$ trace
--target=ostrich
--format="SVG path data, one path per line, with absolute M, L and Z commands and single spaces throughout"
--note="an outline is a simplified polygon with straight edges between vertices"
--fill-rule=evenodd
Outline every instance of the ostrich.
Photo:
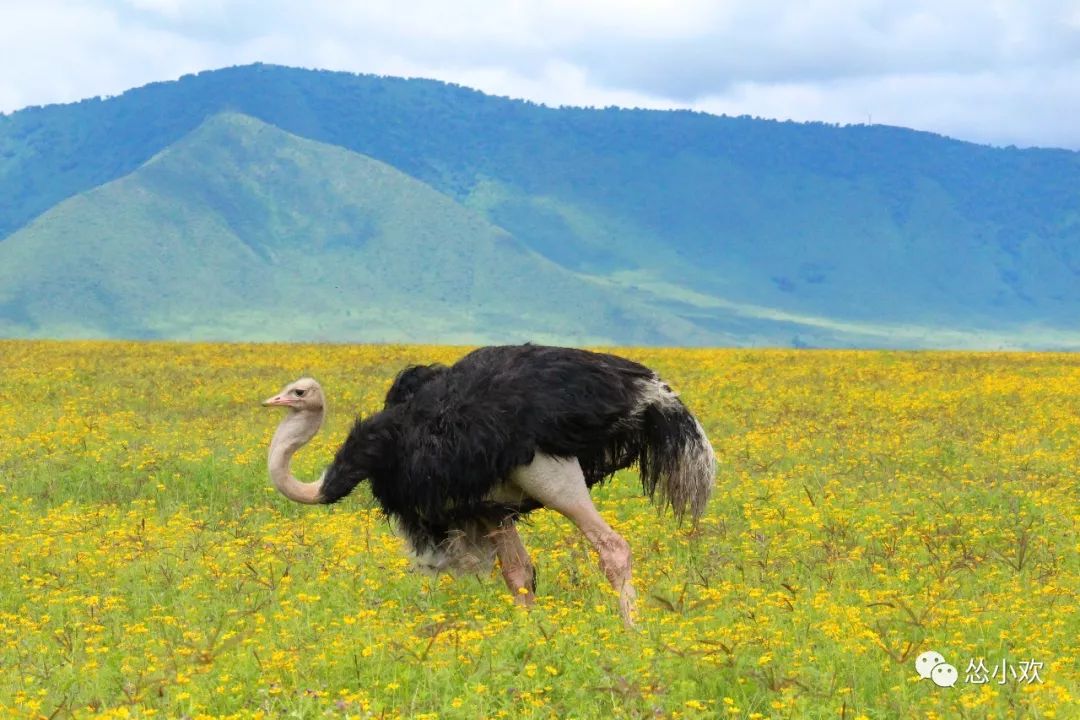
M 270 444 L 268 462 L 271 483 L 290 500 L 313 504 L 338 502 L 363 480 L 370 480 L 374 498 L 405 537 L 417 566 L 425 571 L 478 572 L 491 567 L 497 557 L 506 585 L 520 604 L 533 604 L 536 571 L 514 525 L 520 517 L 545 506 L 572 520 L 596 550 L 603 573 L 618 593 L 622 621 L 632 626 L 635 594 L 631 579 L 631 552 L 627 542 L 604 521 L 591 502 L 590 489 L 623 468 L 638 464 L 644 492 L 662 506 L 670 506 L 679 521 L 689 512 L 695 522 L 703 512 L 714 482 L 715 458 L 703 428 L 668 385 L 646 366 L 611 354 L 528 344 L 479 348 L 452 365 L 409 366 L 396 377 L 381 411 L 357 421 L 318 482 L 299 482 L 290 472 L 290 458 L 320 430 L 326 405 L 322 389 L 314 379 L 300 378 L 262 404 L 288 409 Z

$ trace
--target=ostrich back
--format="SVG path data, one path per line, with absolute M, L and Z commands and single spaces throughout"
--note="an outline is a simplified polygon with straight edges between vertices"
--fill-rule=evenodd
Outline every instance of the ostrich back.
M 451 526 L 463 519 L 525 513 L 540 506 L 528 500 L 513 507 L 491 501 L 492 491 L 506 480 L 514 468 L 530 463 L 536 453 L 578 458 L 589 487 L 638 460 L 645 443 L 641 419 L 651 391 L 662 386 L 655 373 L 641 364 L 612 355 L 565 348 L 526 345 L 487 347 L 469 353 L 452 366 L 423 366 L 406 369 L 394 383 L 382 412 L 357 422 L 325 476 L 325 487 L 343 487 L 345 494 L 363 478 L 371 479 L 373 493 L 385 511 L 408 525 Z

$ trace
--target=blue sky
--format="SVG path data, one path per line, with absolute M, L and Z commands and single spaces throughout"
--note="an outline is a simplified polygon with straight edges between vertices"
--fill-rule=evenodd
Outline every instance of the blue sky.
M 468 85 L 495 94 L 526 98 L 553 105 L 687 107 L 710 112 L 845 123 L 883 123 L 925 129 L 981 143 L 1080 147 L 1080 0 L 890 2 L 733 0 L 726 2 L 643 0 L 398 0 L 285 2 L 280 0 L 0 0 L 0 111 L 121 92 L 128 88 L 206 69 L 258 61 L 317 68 L 436 78 Z

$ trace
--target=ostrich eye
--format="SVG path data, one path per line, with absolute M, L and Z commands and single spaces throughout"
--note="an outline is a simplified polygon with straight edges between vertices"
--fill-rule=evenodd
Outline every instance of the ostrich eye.
M 293 393 L 298 397 L 303 397 L 303 396 L 305 392 L 306 391 L 298 389 L 294 389 Z

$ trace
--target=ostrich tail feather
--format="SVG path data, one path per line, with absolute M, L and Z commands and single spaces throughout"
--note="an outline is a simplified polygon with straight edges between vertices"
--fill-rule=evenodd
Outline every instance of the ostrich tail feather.
M 704 511 L 715 482 L 716 464 L 715 454 L 702 426 L 670 389 L 657 380 L 658 387 L 653 389 L 655 400 L 645 407 L 643 414 L 643 441 L 640 452 L 639 463 L 644 491 L 656 502 L 670 506 L 679 521 L 689 512 L 695 522 Z

